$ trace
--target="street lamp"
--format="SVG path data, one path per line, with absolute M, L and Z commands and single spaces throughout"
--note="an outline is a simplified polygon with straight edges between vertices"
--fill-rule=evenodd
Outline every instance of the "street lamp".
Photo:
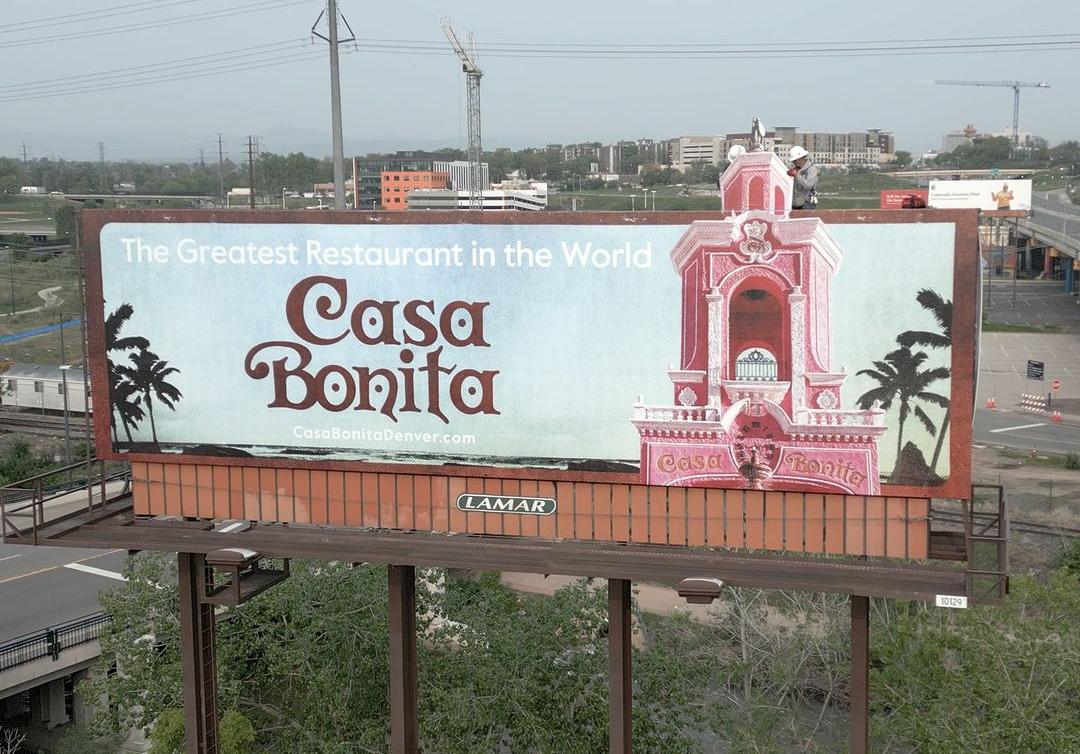
M 286 206 L 286 191 L 287 187 L 282 187 L 282 208 L 284 211 L 287 207 Z
M 636 194 L 632 194 L 631 196 L 632 202 L 632 211 L 636 211 Z

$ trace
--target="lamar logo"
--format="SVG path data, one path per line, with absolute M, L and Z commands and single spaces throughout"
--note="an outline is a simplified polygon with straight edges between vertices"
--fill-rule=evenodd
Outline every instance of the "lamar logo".
M 471 512 L 492 512 L 537 515 L 550 515 L 556 511 L 556 500 L 552 498 L 540 498 L 509 496 L 497 496 L 465 493 L 459 496 L 456 505 L 459 510 Z

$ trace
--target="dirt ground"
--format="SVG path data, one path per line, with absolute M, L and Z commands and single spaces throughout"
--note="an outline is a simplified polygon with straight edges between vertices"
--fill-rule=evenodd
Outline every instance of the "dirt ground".
M 1007 496 L 1009 517 L 1015 526 L 1024 521 L 1071 529 L 1080 529 L 1080 470 L 1065 469 L 1063 457 L 1047 454 L 1035 454 L 995 447 L 978 447 L 973 450 L 973 483 L 1003 484 Z M 1064 536 L 1025 533 L 1012 530 L 1009 551 L 1012 572 L 1043 568 L 1065 542 Z

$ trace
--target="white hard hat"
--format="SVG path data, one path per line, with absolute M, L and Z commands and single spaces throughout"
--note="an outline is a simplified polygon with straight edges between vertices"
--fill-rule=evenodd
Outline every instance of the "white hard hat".
M 793 146 L 790 151 L 789 156 L 792 161 L 808 156 L 807 150 L 800 146 Z

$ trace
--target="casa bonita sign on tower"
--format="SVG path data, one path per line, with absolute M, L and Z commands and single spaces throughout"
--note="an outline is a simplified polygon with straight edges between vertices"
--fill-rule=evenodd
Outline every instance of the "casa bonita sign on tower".
M 867 495 L 879 494 L 878 440 L 885 431 L 884 412 L 876 405 L 865 411 L 842 406 L 839 390 L 847 375 L 830 367 L 829 286 L 842 261 L 842 251 L 821 218 L 788 216 L 793 182 L 783 162 L 774 153 L 757 150 L 738 155 L 721 179 L 720 188 L 729 219 L 694 221 L 673 249 L 670 257 L 682 279 L 682 342 L 680 367 L 669 371 L 674 397 L 674 406 L 635 405 L 633 422 L 640 434 L 641 480 L 649 484 L 692 486 L 725 486 Z

